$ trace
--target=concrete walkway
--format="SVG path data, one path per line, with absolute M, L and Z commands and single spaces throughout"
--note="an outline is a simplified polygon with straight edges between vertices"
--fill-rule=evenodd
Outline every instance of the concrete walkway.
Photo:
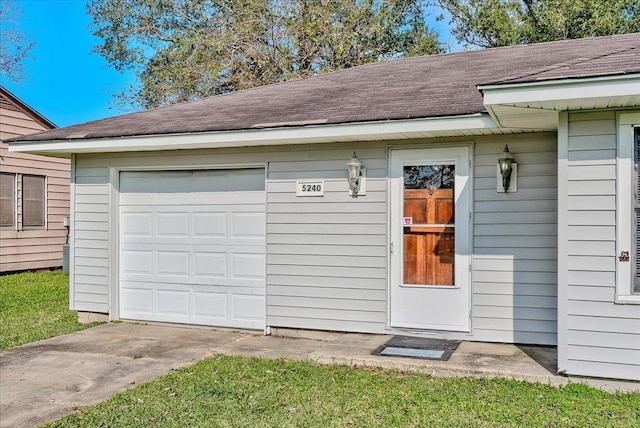
M 54 420 L 77 409 L 103 400 L 118 392 L 125 390 L 216 353 L 236 355 L 316 361 L 323 364 L 342 364 L 417 371 L 434 376 L 483 377 L 505 377 L 559 385 L 575 380 L 555 375 L 555 350 L 551 348 L 463 342 L 448 361 L 432 361 L 403 358 L 372 356 L 371 352 L 392 336 L 378 335 L 330 333 L 313 333 L 288 330 L 277 330 L 273 332 L 279 335 L 266 336 L 253 332 L 148 324 L 118 323 L 103 325 L 67 335 L 42 341 L 3 351 L 0 355 L 0 427 L 31 427 L 48 420 Z M 640 383 L 588 380 L 590 385 L 609 390 L 640 390 Z

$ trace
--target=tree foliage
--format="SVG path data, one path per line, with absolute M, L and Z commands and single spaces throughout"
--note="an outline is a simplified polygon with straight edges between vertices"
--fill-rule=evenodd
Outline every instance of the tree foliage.
M 452 33 L 464 46 L 476 46 L 485 48 L 509 45 L 629 33 L 640 31 L 640 1 L 636 0 L 437 0 L 437 3 L 451 14 Z
M 35 42 L 28 40 L 23 33 L 19 30 L 18 23 L 20 12 L 16 6 L 9 0 L 0 0 L 0 79 L 7 79 L 16 82 L 22 79 L 23 75 L 23 61 L 29 57 L 31 49 L 35 46 Z
M 257 86 L 322 72 L 342 69 L 387 58 L 437 53 L 441 49 L 436 35 L 425 23 L 424 2 L 419 0 L 92 0 L 87 6 L 94 34 L 104 41 L 94 49 L 119 71 L 133 71 L 139 78 L 140 84 L 121 94 L 121 101 L 148 108 Z

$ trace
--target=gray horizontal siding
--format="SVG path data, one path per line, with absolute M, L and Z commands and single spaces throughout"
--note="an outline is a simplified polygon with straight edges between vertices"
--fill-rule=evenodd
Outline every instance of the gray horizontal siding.
M 87 165 L 82 156 L 78 156 L 76 161 L 74 186 L 73 225 L 72 237 L 74 249 L 73 254 L 73 275 L 72 279 L 73 287 L 73 308 L 82 311 L 108 313 L 109 279 L 109 214 L 109 181 L 107 168 Z
M 640 379 L 640 305 L 615 305 L 616 261 L 616 129 L 615 111 L 591 113 L 577 113 L 569 115 L 567 204 L 569 209 L 567 216 L 567 261 L 566 308 L 566 350 L 566 370 L 568 374 L 633 379 Z
M 362 145 L 323 145 L 300 147 L 209 150 L 92 155 L 77 155 L 75 217 L 75 298 L 78 309 L 106 311 L 109 285 L 109 219 L 108 166 L 118 167 L 155 166 L 159 168 L 209 164 L 267 163 L 267 325 L 275 327 L 303 328 L 380 333 L 386 332 L 387 312 L 387 142 Z M 474 212 L 474 244 L 472 297 L 473 331 L 465 339 L 547 344 L 555 342 L 557 230 L 556 223 L 557 196 L 554 134 L 540 134 L 514 137 L 481 137 L 475 143 Z M 519 162 L 519 192 L 505 195 L 496 192 L 496 157 L 507 143 Z M 347 192 L 345 164 L 355 149 L 367 170 L 367 194 L 354 199 Z M 296 182 L 299 178 L 325 180 L 325 197 L 296 197 Z
M 351 156 L 353 149 L 327 148 L 323 150 L 310 150 L 308 162 L 269 162 L 267 197 L 267 324 L 273 326 L 368 332 L 384 332 L 386 323 L 386 285 L 387 269 L 386 248 L 387 220 L 386 151 L 384 144 L 377 144 L 367 149 L 357 148 L 358 156 L 367 169 L 367 194 L 354 199 L 349 195 L 345 178 L 345 160 Z M 316 178 L 324 180 L 325 195 L 317 198 L 296 196 L 296 179 Z
M 526 136 L 495 138 L 491 141 L 478 140 L 475 147 L 474 218 L 473 294 L 473 335 L 480 340 L 544 344 L 556 344 L 557 331 L 557 181 L 556 166 L 557 152 L 555 134 L 536 134 Z M 503 149 L 506 143 L 518 163 L 518 190 L 514 193 L 497 193 L 496 188 L 496 157 Z
M 184 151 L 170 154 L 163 152 L 96 155 L 78 155 L 76 166 L 74 237 L 75 250 L 74 295 L 76 309 L 106 312 L 108 307 L 109 267 L 109 188 L 107 167 L 130 167 L 155 165 L 159 168 L 209 164 L 269 163 L 267 190 L 267 288 L 267 324 L 274 326 L 354 331 L 383 332 L 386 320 L 386 146 L 382 144 L 339 148 L 326 145 L 308 147 L 267 148 Z M 348 196 L 345 164 L 355 149 L 367 169 L 367 194 L 356 199 Z M 295 193 L 296 179 L 325 179 L 325 196 L 321 198 L 296 198 Z

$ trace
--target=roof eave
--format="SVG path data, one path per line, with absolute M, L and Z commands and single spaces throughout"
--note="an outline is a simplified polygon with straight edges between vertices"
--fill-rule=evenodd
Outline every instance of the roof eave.
M 501 130 L 487 113 L 476 113 L 461 116 L 355 123 L 332 125 L 316 125 L 246 130 L 172 134 L 109 138 L 90 138 L 36 141 L 22 140 L 9 143 L 9 150 L 13 152 L 24 152 L 53 155 L 68 155 L 76 153 L 125 152 L 140 151 L 261 146 L 385 140 L 453 136 L 478 135 L 511 132 L 516 130 Z
M 565 111 L 636 107 L 640 106 L 640 73 L 584 78 L 572 78 L 542 81 L 478 85 L 478 89 L 483 93 L 484 104 L 490 115 L 499 126 L 553 129 L 557 129 L 558 112 Z

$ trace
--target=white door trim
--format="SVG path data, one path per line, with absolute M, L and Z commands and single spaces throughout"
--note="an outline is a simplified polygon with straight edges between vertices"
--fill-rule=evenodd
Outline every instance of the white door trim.
M 473 142 L 451 145 L 430 145 L 388 148 L 388 189 L 389 193 L 388 212 L 389 260 L 389 271 L 387 293 L 388 297 L 387 306 L 387 328 L 416 329 L 423 330 L 471 332 L 471 326 L 472 290 L 471 291 L 472 278 L 473 222 Z M 393 310 L 394 299 L 393 294 L 394 281 L 398 282 L 398 272 L 400 272 L 400 282 L 402 275 L 402 258 L 397 256 L 403 252 L 403 247 L 401 239 L 401 225 L 394 223 L 398 216 L 402 217 L 403 203 L 397 201 L 398 190 L 394 188 L 392 165 L 395 153 L 430 150 L 434 153 L 441 153 L 443 159 L 453 158 L 460 155 L 461 150 L 466 153 L 465 159 L 468 170 L 464 186 L 456 197 L 465 199 L 467 207 L 464 211 L 464 216 L 468 218 L 468 223 L 456 225 L 456 286 L 449 289 L 463 289 L 466 306 L 465 322 L 456 326 L 437 324 L 429 324 L 407 323 L 394 321 Z M 437 292 L 439 287 L 423 287 Z M 457 219 L 462 214 L 457 212 Z

